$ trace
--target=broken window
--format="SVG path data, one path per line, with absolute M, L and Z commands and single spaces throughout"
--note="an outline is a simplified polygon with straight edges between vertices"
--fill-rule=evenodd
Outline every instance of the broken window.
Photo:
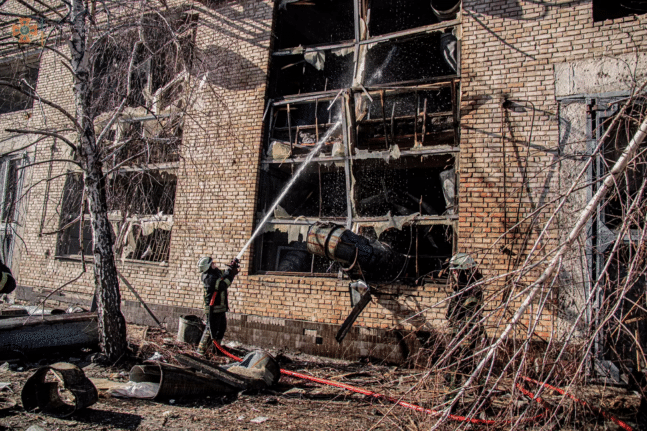
M 0 81 L 5 81 L 12 85 L 20 88 L 24 91 L 30 93 L 34 91 L 36 87 L 38 76 L 40 59 L 39 55 L 30 55 L 24 57 L 9 59 L 0 63 Z M 23 110 L 32 108 L 33 99 L 27 95 L 13 88 L 4 85 L 0 85 L 0 114 Z
M 176 184 L 176 176 L 171 172 L 140 169 L 121 171 L 110 178 L 107 185 L 109 218 L 113 228 L 116 254 L 123 262 L 127 259 L 160 262 L 168 261 Z M 92 234 L 89 214 L 87 206 L 82 205 L 83 191 L 83 179 L 81 173 L 69 173 L 66 180 L 61 210 L 60 229 L 57 251 L 58 256 L 81 255 L 81 246 L 86 254 L 92 251 Z M 81 230 L 81 218 L 84 224 Z
M 105 125 L 110 117 L 110 110 L 122 102 L 130 81 L 131 93 L 120 116 L 107 135 L 103 158 L 107 172 L 106 185 L 109 216 L 114 232 L 115 254 L 122 260 L 167 262 L 169 255 L 177 178 L 175 172 L 178 166 L 183 135 L 184 113 L 187 104 L 188 92 L 187 84 L 193 60 L 197 21 L 197 15 L 180 11 L 167 13 L 163 17 L 157 14 L 147 14 L 142 18 L 140 28 L 134 29 L 117 40 L 110 37 L 97 43 L 101 46 L 93 61 L 93 103 L 98 114 L 95 124 L 99 128 Z M 62 208 L 58 255 L 74 255 L 80 253 L 81 233 L 79 222 L 74 223 L 81 211 L 81 203 L 74 201 Z M 81 195 L 82 184 L 68 176 L 64 193 Z M 89 230 L 89 224 L 83 224 L 83 236 L 84 250 L 89 250 Z
M 443 187 L 442 174 L 454 167 L 454 156 L 444 155 L 436 157 L 401 157 L 396 160 L 385 161 L 381 159 L 358 160 L 353 163 L 353 177 L 363 179 L 357 182 L 354 188 L 355 192 L 354 200 L 358 217 L 377 217 L 389 214 L 403 216 L 417 213 L 432 216 L 444 215 L 448 209 L 453 209 L 455 203 L 446 201 Z
M 440 22 L 440 20 L 434 13 L 429 0 L 413 0 L 403 1 L 381 0 L 369 0 L 367 9 L 368 21 L 368 31 L 371 36 L 377 36 L 400 31 L 426 26 Z
M 258 224 L 265 218 L 264 232 L 256 242 L 255 267 L 260 272 L 287 272 L 338 275 L 339 264 L 308 253 L 306 245 L 308 228 L 317 221 L 331 221 L 380 238 L 397 246 L 399 252 L 413 251 L 415 265 L 403 272 L 405 277 L 420 277 L 434 270 L 452 253 L 457 212 L 455 155 L 459 148 L 458 117 L 459 63 L 455 11 L 441 19 L 428 2 L 372 0 L 335 2 L 335 8 L 330 8 L 331 2 L 283 0 L 278 6 L 276 29 L 278 50 L 273 53 L 268 94 L 271 98 L 265 119 L 267 130 L 259 192 Z M 315 147 L 317 152 L 305 168 L 300 169 Z M 409 244 L 417 244 L 417 249 L 408 249 Z M 280 197 L 279 206 L 271 208 Z
M 107 112 L 119 105 L 127 95 L 129 83 L 131 88 L 126 105 L 134 108 L 143 107 L 155 114 L 164 111 L 172 105 L 178 108 L 185 107 L 185 87 L 193 61 L 197 16 L 184 13 L 173 13 L 163 18 L 156 14 L 148 14 L 143 17 L 141 24 L 141 31 L 135 28 L 122 34 L 117 39 L 105 37 L 96 42 L 98 47 L 92 63 L 92 105 L 97 113 Z
M 281 0 L 278 4 L 278 21 L 282 24 L 276 27 L 276 48 L 281 49 L 302 46 L 328 44 L 332 42 L 350 40 L 354 39 L 353 16 L 353 0 Z
M 440 86 L 436 89 L 429 89 L 413 91 L 394 90 L 355 94 L 355 111 L 358 141 L 357 148 L 363 150 L 385 150 L 396 144 L 401 151 L 426 146 L 453 146 L 455 142 L 455 127 L 453 115 L 452 91 L 450 86 Z
M 92 234 L 89 214 L 83 203 L 84 192 L 83 191 L 83 175 L 78 172 L 69 172 L 66 177 L 60 211 L 60 230 L 57 243 L 57 255 L 61 256 L 76 255 L 80 255 L 82 250 L 85 253 L 91 253 L 92 245 Z
M 625 212 L 637 199 L 644 200 L 647 196 L 647 191 L 641 188 L 647 178 L 647 156 L 645 152 L 647 144 L 643 143 L 636 155 L 630 162 L 624 175 L 618 178 L 615 183 L 615 188 L 609 198 L 601 208 L 599 215 L 601 223 L 612 231 L 618 229 L 626 219 Z M 647 114 L 647 99 L 640 96 L 625 112 L 625 119 L 617 122 L 614 130 L 610 131 L 608 138 L 604 143 L 603 153 L 597 157 L 590 174 L 592 178 L 602 179 L 616 162 L 630 141 L 638 130 L 639 123 Z M 611 99 L 598 99 L 591 102 L 589 113 L 592 137 L 600 137 L 604 135 L 622 106 L 622 101 L 615 101 Z M 638 228 L 634 223 L 633 228 Z
M 625 17 L 634 15 L 638 15 L 647 13 L 647 3 L 643 0 L 624 0 L 620 2 L 609 0 L 593 0 L 592 5 L 593 21 L 595 22 Z
M 2 253 L 0 257 L 6 265 L 11 266 L 11 261 L 13 244 L 13 240 L 18 221 L 18 203 L 21 185 L 22 172 L 19 168 L 24 162 L 21 158 L 11 157 L 0 158 L 0 245 Z

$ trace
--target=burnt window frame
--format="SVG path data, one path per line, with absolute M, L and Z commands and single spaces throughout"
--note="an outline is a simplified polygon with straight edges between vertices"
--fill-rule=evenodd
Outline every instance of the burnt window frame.
M 387 94 L 401 92 L 419 92 L 446 89 L 451 93 L 451 109 L 442 113 L 447 118 L 451 134 L 442 145 L 414 137 L 415 147 L 399 152 L 398 157 L 432 157 L 437 154 L 453 156 L 454 194 L 453 210 L 440 216 L 422 215 L 404 225 L 419 230 L 418 226 L 441 226 L 450 227 L 452 253 L 455 252 L 458 233 L 458 183 L 460 140 L 459 129 L 460 117 L 460 40 L 455 36 L 455 73 L 371 85 L 364 70 L 368 51 L 378 44 L 406 42 L 434 33 L 460 35 L 460 12 L 452 19 L 428 25 L 372 36 L 361 28 L 369 14 L 368 7 L 370 2 L 362 0 L 352 0 L 355 19 L 354 25 L 355 35 L 354 40 L 345 40 L 334 43 L 286 48 L 274 51 L 271 58 L 276 59 L 287 56 L 297 59 L 302 56 L 300 61 L 281 61 L 281 67 L 303 67 L 304 73 L 306 68 L 321 67 L 332 53 L 338 52 L 353 56 L 353 74 L 351 83 L 341 88 L 331 88 L 326 80 L 322 90 L 299 94 L 281 94 L 277 92 L 276 70 L 272 69 L 268 92 L 268 101 L 265 117 L 264 142 L 261 168 L 266 170 L 269 166 L 289 164 L 296 168 L 305 158 L 304 154 L 295 155 L 293 141 L 298 145 L 298 131 L 293 124 L 289 141 L 290 147 L 287 156 L 274 159 L 268 150 L 275 135 L 274 121 L 277 110 L 286 106 L 290 107 L 302 103 L 342 103 L 341 117 L 344 155 L 326 154 L 325 150 L 312 159 L 312 164 L 343 164 L 347 191 L 347 217 L 286 217 L 285 213 L 280 217 L 270 217 L 265 227 L 264 233 L 291 230 L 300 229 L 299 237 L 305 242 L 305 229 L 315 221 L 333 221 L 357 232 L 361 229 L 382 222 L 388 222 L 388 215 L 377 217 L 361 217 L 356 214 L 356 205 L 353 201 L 354 185 L 358 180 L 352 174 L 354 161 L 368 158 L 389 159 L 391 148 L 378 151 L 364 150 L 361 155 L 356 152 L 358 139 L 357 122 L 354 99 L 366 95 L 374 101 Z M 256 240 L 252 266 L 255 274 L 291 274 L 291 272 L 263 270 L 264 234 Z M 256 220 L 257 225 L 265 217 L 267 208 L 272 202 L 261 175 L 258 194 L 259 205 Z M 325 273 L 313 272 L 315 256 L 311 260 L 311 271 L 293 273 L 300 275 L 338 277 L 341 271 L 334 269 Z M 417 127 L 423 128 L 436 113 L 417 112 L 414 120 Z M 387 130 L 392 120 L 389 115 L 388 121 L 384 118 L 383 130 Z M 323 59 L 316 58 L 323 51 Z

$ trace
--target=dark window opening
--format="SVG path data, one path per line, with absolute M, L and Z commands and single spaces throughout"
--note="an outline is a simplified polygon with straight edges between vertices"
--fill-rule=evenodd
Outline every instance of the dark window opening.
M 366 60 L 366 75 L 364 81 L 364 86 L 413 81 L 423 81 L 442 76 L 456 75 L 456 71 L 445 58 L 441 44 L 441 32 L 435 32 L 397 41 L 391 40 L 379 43 L 368 50 Z
M 283 49 L 292 47 L 314 45 L 329 44 L 336 41 L 341 41 L 354 39 L 353 0 L 300 0 L 296 1 L 286 0 L 280 0 L 278 8 L 278 15 L 276 33 L 276 49 Z
M 138 171 L 115 174 L 107 183 L 109 219 L 113 228 L 113 237 L 116 253 L 122 259 L 129 259 L 158 262 L 167 261 L 169 254 L 176 184 L 176 175 L 155 171 Z M 81 173 L 69 173 L 65 184 L 61 209 L 60 230 L 57 247 L 57 255 L 62 256 L 81 255 L 81 245 L 85 254 L 90 253 L 92 248 L 92 232 L 88 210 L 84 207 L 83 228 L 81 233 L 81 214 L 83 191 L 83 178 Z
M 0 64 L 0 80 L 8 82 L 12 85 L 20 88 L 27 93 L 32 93 L 36 88 L 39 70 L 39 65 L 40 59 L 39 55 L 32 55 L 32 56 L 15 59 Z M 32 108 L 33 103 L 33 98 L 14 89 L 8 86 L 0 85 L 0 114 L 8 113 Z
M 429 0 L 371 0 L 368 7 L 370 19 L 368 23 L 368 27 L 370 36 L 377 36 L 395 32 L 438 23 L 440 21 L 434 13 Z
M 300 216 L 311 217 L 344 217 L 347 213 L 346 186 L 344 168 L 333 165 L 327 166 L 316 162 L 307 167 L 296 181 L 291 192 L 281 201 L 280 206 L 285 212 L 281 216 L 295 218 Z M 272 164 L 263 174 L 262 184 L 267 188 L 265 194 L 268 207 L 278 197 L 293 177 L 293 166 L 285 164 L 278 166 Z
M 408 215 L 418 213 L 432 216 L 445 214 L 447 209 L 453 208 L 453 202 L 448 202 L 446 198 L 447 193 L 443 186 L 442 173 L 452 169 L 454 165 L 454 156 L 447 155 L 426 158 L 421 161 L 419 157 L 405 157 L 387 162 L 379 159 L 356 161 L 354 165 L 353 174 L 355 178 L 362 179 L 355 185 L 355 198 L 358 216 L 375 217 L 384 216 L 389 213 L 394 216 Z
M 595 22 L 625 17 L 635 15 L 639 15 L 647 13 L 647 0 L 623 0 L 619 1 L 605 0 L 593 0 L 592 5 L 593 21 Z
M 83 206 L 82 199 L 84 195 L 83 190 L 83 175 L 80 173 L 69 173 L 66 177 L 60 211 L 60 227 L 61 231 L 58 236 L 57 247 L 57 255 L 76 255 L 81 254 L 81 246 L 86 254 L 91 252 L 92 248 L 92 233 L 89 214 L 86 207 L 83 219 L 83 228 L 81 231 L 81 211 Z
M 120 211 L 124 214 L 152 215 L 156 214 L 167 215 L 173 214 L 177 180 L 175 175 L 162 171 L 136 171 L 134 172 L 121 172 L 113 177 L 108 186 L 108 206 L 111 211 Z
M 272 63 L 272 69 L 273 83 L 271 93 L 276 96 L 318 92 L 345 88 L 351 86 L 354 70 L 353 53 L 346 50 L 327 50 L 313 53 L 274 56 Z
M 4 159 L 0 160 L 0 197 L 2 200 L 1 217 L 0 221 L 3 223 L 11 223 L 16 221 L 16 207 L 18 196 L 17 196 L 19 184 L 19 171 L 18 169 L 21 163 L 20 159 L 14 159 Z
M 105 156 L 111 156 L 111 161 L 113 165 L 124 163 L 135 165 L 178 162 L 180 158 L 180 146 L 182 139 L 183 125 L 181 117 L 161 117 L 152 119 L 136 121 L 132 120 L 120 121 L 114 136 L 118 146 L 117 150 L 108 149 L 109 153 Z

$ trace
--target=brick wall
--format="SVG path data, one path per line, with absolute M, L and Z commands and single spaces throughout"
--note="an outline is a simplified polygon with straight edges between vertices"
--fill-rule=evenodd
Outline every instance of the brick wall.
M 471 252 L 481 262 L 486 276 L 494 276 L 514 268 L 515 259 L 500 250 L 520 251 L 525 244 L 532 244 L 546 221 L 550 204 L 531 223 L 533 210 L 551 202 L 559 189 L 559 113 L 555 95 L 555 64 L 645 50 L 646 16 L 592 23 L 590 2 L 556 6 L 519 2 L 465 0 L 462 15 L 462 71 L 459 250 Z M 211 255 L 222 266 L 238 253 L 252 233 L 256 207 L 268 65 L 270 60 L 274 4 L 268 1 L 202 2 L 193 4 L 199 17 L 196 44 L 199 75 L 192 90 L 195 97 L 185 124 L 181 165 L 177 172 L 178 181 L 169 261 L 163 264 L 118 262 L 118 268 L 151 307 L 168 315 L 170 329 L 181 313 L 201 310 L 202 290 L 195 264 L 200 256 Z M 346 279 L 249 275 L 250 251 L 242 258 L 242 271 L 230 289 L 231 318 L 229 336 L 263 345 L 279 343 L 306 351 L 340 356 L 331 335 L 350 312 Z M 33 291 L 57 288 L 81 274 L 81 262 L 55 258 L 56 235 L 46 235 L 59 227 L 58 206 L 65 178 L 52 180 L 48 188 L 41 180 L 64 173 L 68 167 L 63 163 L 34 165 L 25 186 L 29 191 L 17 281 Z M 395 330 L 419 329 L 427 332 L 443 326 L 448 289 L 443 285 L 427 284 L 415 287 L 398 285 L 384 287 L 384 294 L 367 307 L 348 338 L 361 352 L 377 347 L 383 357 Z M 38 91 L 69 108 L 72 100 L 70 76 L 51 51 L 43 52 Z M 65 301 L 88 302 L 94 288 L 90 270 L 65 288 Z M 32 109 L 27 124 L 36 127 L 51 127 L 64 121 L 50 108 Z M 52 151 L 52 140 L 44 140 L 31 153 L 35 160 L 66 157 L 67 149 L 60 141 Z M 123 288 L 124 310 L 131 321 L 146 321 L 132 294 Z M 558 236 L 553 230 L 543 243 L 548 249 Z M 544 334 L 550 327 L 550 316 L 542 316 Z M 0 116 L 2 124 L 25 115 Z M 375 328 L 377 333 L 364 337 L 366 328 Z M 513 104 L 502 110 L 505 99 Z M 266 323 L 254 315 L 274 320 Z

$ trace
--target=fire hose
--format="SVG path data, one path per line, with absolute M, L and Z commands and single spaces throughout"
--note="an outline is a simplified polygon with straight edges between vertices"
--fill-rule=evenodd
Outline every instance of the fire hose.
M 280 369 L 281 374 L 292 377 L 310 381 L 320 384 L 336 387 L 367 396 L 376 399 L 384 400 L 415 411 L 426 413 L 434 417 L 442 416 L 443 412 L 426 408 L 389 396 L 343 383 L 326 379 L 316 377 L 283 369 Z M 609 413 L 590 405 L 584 401 L 580 400 L 563 390 L 539 381 L 523 376 L 522 380 L 542 386 L 555 391 L 570 398 L 584 406 L 588 407 L 615 423 L 627 431 L 633 431 L 633 428 Z M 494 425 L 511 424 L 517 421 L 510 420 L 500 421 L 486 419 L 470 418 L 458 415 L 449 414 L 448 418 L 455 421 L 466 422 L 479 425 Z M 525 389 L 518 382 L 516 386 L 523 394 L 531 399 L 536 401 L 546 409 L 546 412 L 531 418 L 524 419 L 520 422 L 533 422 L 550 413 L 550 408 L 542 398 Z M 217 341 L 213 340 L 214 345 L 222 354 L 235 361 L 240 362 L 242 359 L 225 350 Z

